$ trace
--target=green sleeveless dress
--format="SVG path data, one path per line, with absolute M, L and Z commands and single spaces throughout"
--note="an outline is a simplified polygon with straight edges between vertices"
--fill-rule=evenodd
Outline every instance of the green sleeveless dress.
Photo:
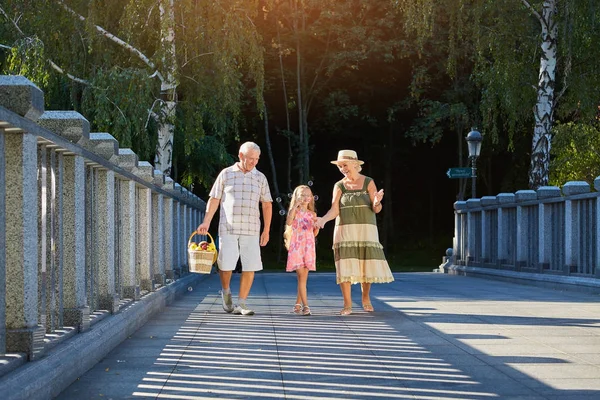
M 338 284 L 342 282 L 359 283 L 386 283 L 395 281 L 385 257 L 382 246 L 379 241 L 376 219 L 376 215 L 373 211 L 367 188 L 372 179 L 365 176 L 363 187 L 357 190 L 347 190 L 341 181 L 335 183 L 342 193 L 339 206 L 339 214 L 336 219 L 333 242 L 333 247 L 336 270 L 336 280 Z

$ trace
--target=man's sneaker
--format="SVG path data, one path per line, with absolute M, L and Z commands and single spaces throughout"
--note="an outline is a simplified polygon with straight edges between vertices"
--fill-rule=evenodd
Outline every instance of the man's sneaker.
M 230 313 L 234 310 L 231 293 L 225 294 L 223 290 L 221 290 L 222 303 L 224 311 L 228 313 Z
M 254 311 L 250 309 L 243 303 L 240 304 L 235 306 L 233 310 L 234 315 L 235 314 L 242 315 L 254 315 Z

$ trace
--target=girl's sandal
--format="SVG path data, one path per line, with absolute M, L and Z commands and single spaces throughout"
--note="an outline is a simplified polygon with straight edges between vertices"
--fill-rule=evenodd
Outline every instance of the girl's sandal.
M 362 305 L 365 312 L 374 312 L 374 309 L 371 303 L 366 303 Z
M 345 307 L 340 311 L 340 315 L 342 315 L 343 316 L 352 314 L 352 307 Z
M 295 304 L 293 308 L 293 313 L 296 314 L 302 314 L 303 307 L 302 304 Z
M 303 310 L 302 315 L 307 316 L 311 315 L 311 312 L 310 307 L 306 306 L 304 306 Z

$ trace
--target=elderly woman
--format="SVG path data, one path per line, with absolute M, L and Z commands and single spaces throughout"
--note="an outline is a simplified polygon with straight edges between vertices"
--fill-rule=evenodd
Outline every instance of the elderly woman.
M 370 297 L 371 283 L 388 283 L 394 280 L 379 240 L 376 222 L 376 214 L 382 210 L 383 189 L 378 192 L 374 180 L 361 174 L 363 161 L 359 160 L 355 151 L 349 150 L 340 150 L 337 160 L 330 162 L 336 165 L 344 177 L 334 185 L 332 205 L 329 211 L 316 221 L 321 228 L 329 221 L 336 218 L 333 242 L 333 246 L 336 269 L 336 279 L 341 288 L 344 304 L 340 314 L 347 315 L 352 314 L 351 284 L 360 283 L 362 290 L 362 305 L 365 312 L 374 312 Z

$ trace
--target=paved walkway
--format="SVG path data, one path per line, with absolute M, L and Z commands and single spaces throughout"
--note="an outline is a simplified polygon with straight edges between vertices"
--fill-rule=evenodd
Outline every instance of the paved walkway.
M 600 399 L 600 304 L 598 295 L 564 292 L 491 280 L 431 273 L 395 274 L 396 283 L 373 286 L 372 297 L 375 313 L 365 313 L 360 306 L 360 288 L 353 285 L 355 314 L 340 317 L 341 295 L 333 274 L 310 273 L 309 298 L 314 315 L 307 317 L 290 314 L 296 291 L 295 276 L 291 274 L 259 273 L 250 296 L 257 315 L 239 316 L 223 313 L 217 275 L 210 275 L 186 295 L 146 325 L 60 395 L 58 399 L 296 399 L 528 399 L 584 400 Z M 237 293 L 239 275 L 234 275 L 232 289 Z

